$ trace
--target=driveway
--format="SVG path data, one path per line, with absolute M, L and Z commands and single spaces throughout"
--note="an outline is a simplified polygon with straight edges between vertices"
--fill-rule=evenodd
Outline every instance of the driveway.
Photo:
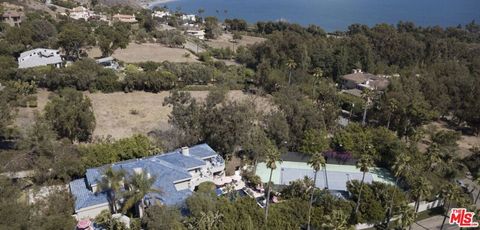
M 412 229 L 417 230 L 431 230 L 440 229 L 442 222 L 444 217 L 439 215 L 435 216 L 419 221 L 412 225 Z M 451 225 L 448 224 L 448 218 L 445 225 L 443 229 L 446 230 L 456 230 L 461 229 L 457 226 Z

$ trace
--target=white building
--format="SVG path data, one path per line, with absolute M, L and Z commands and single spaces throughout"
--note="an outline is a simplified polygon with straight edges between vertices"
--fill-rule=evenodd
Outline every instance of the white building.
M 152 16 L 157 18 L 161 18 L 171 16 L 171 13 L 167 11 L 154 11 L 156 12 L 152 13 Z
M 19 68 L 28 68 L 40 66 L 45 66 L 50 65 L 54 66 L 58 68 L 62 66 L 63 62 L 59 50 L 42 48 L 38 48 L 32 50 L 26 51 L 20 54 L 18 61 Z
M 181 18 L 182 20 L 192 22 L 196 22 L 196 15 L 191 14 L 189 15 L 182 15 Z
M 86 21 L 91 17 L 95 14 L 94 13 L 86 8 L 82 6 L 81 6 L 71 9 L 70 12 L 69 17 L 74 19 L 76 20 L 83 19 Z
M 205 31 L 203 30 L 187 30 L 186 33 L 187 35 L 198 38 L 199 39 L 204 40 L 205 38 Z

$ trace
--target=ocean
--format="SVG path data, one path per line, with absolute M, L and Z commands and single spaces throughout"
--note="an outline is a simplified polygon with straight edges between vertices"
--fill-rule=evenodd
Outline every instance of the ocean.
M 475 19 L 480 24 L 480 0 L 174 0 L 169 2 L 159 4 L 159 6 L 167 6 L 171 11 L 179 10 L 183 12 L 197 14 L 198 9 L 205 9 L 203 16 L 215 16 L 220 19 L 231 18 L 241 18 L 247 20 L 250 24 L 259 21 L 269 21 L 282 20 L 303 25 L 316 24 L 328 32 L 339 30 L 346 30 L 349 25 L 356 23 L 372 26 L 379 23 L 395 24 L 400 21 L 410 21 L 421 26 L 430 26 L 439 25 L 443 27 L 451 26 L 464 25 Z

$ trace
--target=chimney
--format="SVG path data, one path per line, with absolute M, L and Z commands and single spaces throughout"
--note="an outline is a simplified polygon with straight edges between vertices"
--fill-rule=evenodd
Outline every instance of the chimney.
M 190 156 L 189 151 L 189 147 L 182 147 L 181 150 L 182 155 L 186 156 Z

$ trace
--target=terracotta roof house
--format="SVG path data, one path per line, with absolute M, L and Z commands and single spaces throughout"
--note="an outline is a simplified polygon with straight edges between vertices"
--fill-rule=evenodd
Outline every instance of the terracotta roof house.
M 4 10 L 4 11 L 0 16 L 0 21 L 8 24 L 11 26 L 19 26 L 23 19 L 25 15 L 23 11 L 23 7 L 21 6 L 5 2 L 4 1 L 1 5 L 1 6 Z
M 138 173 L 144 173 L 155 178 L 152 187 L 163 192 L 147 194 L 144 198 L 146 206 L 152 205 L 158 203 L 169 206 L 182 204 L 193 192 L 196 186 L 205 181 L 212 181 L 216 178 L 224 176 L 225 163 L 224 159 L 206 144 L 202 144 L 189 147 L 184 147 L 171 152 L 138 159 L 134 159 L 115 163 L 95 168 L 90 168 L 86 170 L 85 178 L 75 180 L 69 183 L 70 191 L 75 199 L 74 209 L 77 220 L 88 218 L 93 218 L 99 214 L 102 210 L 109 210 L 110 206 L 105 191 L 101 190 L 99 184 L 102 180 L 104 171 L 110 166 L 114 170 L 124 170 L 127 174 Z
M 136 23 L 137 21 L 135 17 L 135 15 L 128 15 L 120 14 L 116 14 L 112 16 L 113 21 L 117 21 L 129 23 Z

